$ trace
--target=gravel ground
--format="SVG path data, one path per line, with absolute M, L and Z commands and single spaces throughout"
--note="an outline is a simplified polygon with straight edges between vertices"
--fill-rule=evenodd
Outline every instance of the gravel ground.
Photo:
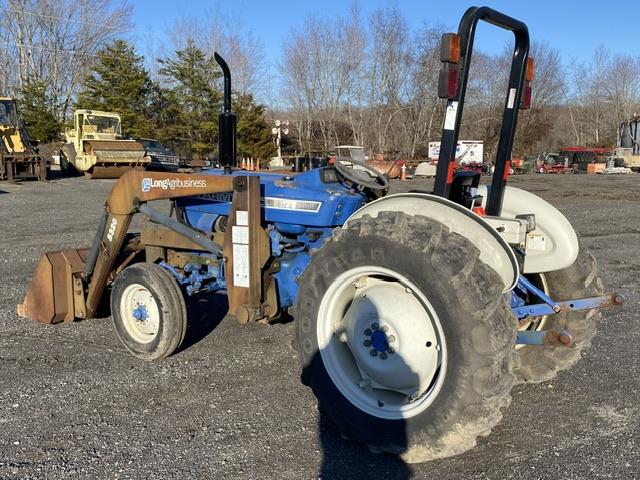
M 22 299 L 39 255 L 48 250 L 88 245 L 94 235 L 102 204 L 114 182 L 79 178 L 53 180 L 49 183 L 0 184 L 0 479 L 49 478 L 231 478 L 278 479 L 350 478 L 529 479 L 640 478 L 640 452 L 638 330 L 638 279 L 640 271 L 640 176 L 530 175 L 514 178 L 511 184 L 535 192 L 561 209 L 582 236 L 584 245 L 596 255 L 606 289 L 625 293 L 628 302 L 622 310 L 604 312 L 598 335 L 578 366 L 549 383 L 516 387 L 502 423 L 474 449 L 458 457 L 410 466 L 391 456 L 370 454 L 367 449 L 341 439 L 332 425 L 319 418 L 311 392 L 299 382 L 297 358 L 291 344 L 293 325 L 243 326 L 224 316 L 225 304 L 191 305 L 191 317 L 198 326 L 190 331 L 184 350 L 159 363 L 143 363 L 124 352 L 107 318 L 49 327 L 18 318 L 14 308 Z M 429 181 L 394 182 L 392 189 L 429 188 Z

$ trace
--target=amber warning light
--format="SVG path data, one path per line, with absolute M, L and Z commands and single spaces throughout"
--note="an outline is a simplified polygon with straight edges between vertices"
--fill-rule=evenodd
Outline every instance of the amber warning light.
M 457 34 L 451 33 L 447 33 L 442 36 L 440 52 L 440 61 L 444 64 L 439 73 L 438 94 L 439 98 L 455 99 L 458 93 L 459 73 L 458 63 L 460 60 L 460 38 Z
M 528 56 L 526 64 L 525 79 L 528 83 L 529 82 L 533 81 L 534 77 L 535 68 L 534 65 L 534 59 Z
M 460 39 L 459 35 L 452 33 L 447 33 L 442 35 L 440 58 L 441 62 L 458 63 L 460 59 Z

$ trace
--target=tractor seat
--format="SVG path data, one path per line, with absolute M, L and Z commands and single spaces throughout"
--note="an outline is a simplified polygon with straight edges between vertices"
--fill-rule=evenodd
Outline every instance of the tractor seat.
M 448 199 L 465 207 L 470 209 L 481 204 L 482 200 L 482 196 L 478 195 L 477 191 L 479 184 L 481 175 L 479 172 L 467 171 L 460 171 L 454 173 L 453 179 L 451 185 Z M 433 191 L 417 190 L 412 190 L 408 193 L 420 193 L 433 194 Z

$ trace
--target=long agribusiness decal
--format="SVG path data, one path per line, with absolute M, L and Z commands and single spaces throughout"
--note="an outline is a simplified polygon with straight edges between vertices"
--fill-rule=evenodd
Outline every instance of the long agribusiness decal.
M 141 184 L 142 192 L 148 192 L 153 188 L 159 188 L 165 190 L 173 190 L 183 188 L 205 188 L 207 185 L 205 180 L 201 179 L 167 179 L 169 178 L 162 179 L 142 178 Z

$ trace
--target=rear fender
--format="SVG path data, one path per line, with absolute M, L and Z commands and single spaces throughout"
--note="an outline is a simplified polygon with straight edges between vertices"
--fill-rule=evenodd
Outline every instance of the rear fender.
M 349 222 L 366 215 L 376 218 L 378 213 L 384 211 L 402 212 L 411 216 L 419 215 L 431 218 L 445 225 L 452 231 L 457 233 L 471 241 L 480 251 L 480 259 L 499 274 L 503 281 L 505 292 L 510 291 L 517 283 L 519 272 L 517 260 L 512 249 L 494 228 L 478 215 L 467 209 L 447 199 L 434 195 L 419 193 L 403 193 L 384 197 L 368 204 L 357 211 L 346 221 L 342 228 L 348 228 Z
M 561 212 L 552 205 L 538 196 L 518 188 L 507 186 L 504 193 L 501 216 L 513 218 L 517 215 L 526 214 L 534 214 L 536 221 L 536 229 L 527 235 L 527 253 L 524 260 L 523 273 L 539 273 L 560 270 L 568 267 L 574 263 L 577 257 L 579 249 L 578 238 L 571 224 Z M 479 187 L 478 193 L 483 196 L 483 206 L 485 206 L 487 197 L 487 186 L 483 185 Z

